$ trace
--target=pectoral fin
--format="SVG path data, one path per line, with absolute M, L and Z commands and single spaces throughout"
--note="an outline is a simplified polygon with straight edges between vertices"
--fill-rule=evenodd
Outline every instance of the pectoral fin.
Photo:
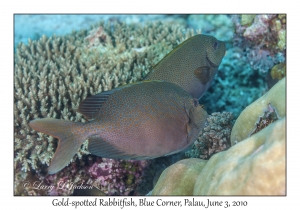
M 194 69 L 194 74 L 199 81 L 204 85 L 209 81 L 210 81 L 211 77 L 211 68 L 208 66 L 201 66 L 203 67 L 198 67 L 195 71 Z

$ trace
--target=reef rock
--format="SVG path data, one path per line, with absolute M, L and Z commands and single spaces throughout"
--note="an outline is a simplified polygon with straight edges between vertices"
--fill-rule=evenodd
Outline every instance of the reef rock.
M 182 160 L 168 167 L 162 174 L 152 192 L 152 195 L 286 195 L 286 178 L 285 174 L 286 164 L 285 154 L 286 148 L 285 149 L 286 142 L 285 140 L 286 132 L 285 128 L 286 120 L 285 116 L 283 118 L 272 123 L 268 126 L 257 133 L 235 145 L 226 151 L 221 152 L 212 156 L 208 161 L 194 158 Z
M 195 184 L 194 191 L 193 190 L 194 195 L 286 195 L 286 182 L 285 170 L 286 166 L 285 151 L 286 151 L 285 147 L 286 143 L 285 138 L 285 127 L 286 121 L 285 117 L 271 124 L 270 125 L 257 133 L 241 142 L 235 145 L 225 152 L 221 152 L 213 156 L 207 163 L 199 175 Z
M 280 119 L 286 115 L 286 108 L 285 104 L 286 98 L 286 93 L 285 95 L 286 90 L 285 85 L 286 85 L 285 78 L 283 78 L 276 84 L 265 94 L 247 107 L 246 107 L 237 119 L 232 129 L 231 136 L 231 146 L 245 139 L 251 135 L 256 129 L 256 124 L 259 120 L 264 114 L 264 112 L 268 109 L 269 104 L 274 108 L 279 119 Z
M 191 158 L 189 159 L 185 159 L 177 162 L 164 170 L 154 188 L 151 195 L 192 195 L 194 186 L 195 183 L 199 174 L 205 165 L 207 161 L 195 158 Z

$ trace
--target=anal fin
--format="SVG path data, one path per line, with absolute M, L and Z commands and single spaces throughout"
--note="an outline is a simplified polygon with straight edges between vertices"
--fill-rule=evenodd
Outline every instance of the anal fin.
M 95 135 L 95 136 L 90 137 L 89 140 L 88 149 L 91 154 L 101 157 L 106 158 L 115 159 L 134 160 L 138 160 L 151 159 L 156 157 L 139 156 L 141 155 L 131 154 L 127 154 L 126 152 L 122 151 L 118 148 L 104 140 L 100 137 Z

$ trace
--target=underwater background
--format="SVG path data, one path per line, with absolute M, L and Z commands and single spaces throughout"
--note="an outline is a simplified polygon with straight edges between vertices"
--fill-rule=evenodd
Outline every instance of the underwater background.
M 15 175 L 14 195 L 146 195 L 154 188 L 152 194 L 157 195 L 252 194 L 270 194 L 285 195 L 285 174 L 283 169 L 285 165 L 285 102 L 286 18 L 285 14 L 233 15 L 194 15 L 14 15 L 15 66 L 14 75 L 14 165 Z M 58 143 L 55 138 L 32 130 L 27 124 L 33 119 L 48 117 L 85 123 L 84 117 L 75 111 L 80 102 L 88 96 L 123 85 L 141 80 L 151 69 L 160 60 L 180 43 L 198 33 L 211 35 L 226 43 L 227 51 L 211 86 L 200 100 L 209 115 L 206 125 L 190 150 L 177 154 L 152 160 L 136 161 L 113 160 L 89 155 L 85 142 L 69 165 L 57 174 L 48 175 L 46 170 Z M 222 188 L 224 183 L 212 183 L 212 181 L 198 178 L 224 173 L 217 166 L 222 165 L 232 176 L 226 180 L 228 184 L 235 177 L 243 177 L 250 166 L 263 165 L 258 161 L 264 157 L 265 162 L 272 160 L 275 165 L 265 166 L 266 173 L 274 173 L 273 179 L 266 178 L 267 182 L 263 186 L 260 182 L 253 191 L 236 191 Z M 179 183 L 180 177 L 189 177 L 192 183 L 181 186 L 172 186 L 168 192 L 161 192 L 158 187 L 164 188 L 164 177 L 174 183 Z M 60 187 L 61 182 L 76 185 L 84 184 L 96 187 L 92 190 L 75 190 L 70 187 Z M 23 187 L 24 181 L 43 183 L 46 188 L 37 190 L 33 186 Z M 232 170 L 234 163 L 242 161 L 246 169 Z M 254 180 L 259 175 L 260 166 L 249 172 Z M 266 96 L 268 103 L 252 104 L 255 100 Z M 266 137 L 276 135 L 281 147 L 274 147 L 275 141 Z M 221 188 L 216 192 L 209 190 L 205 183 L 210 183 L 212 188 L 217 186 Z M 244 115 L 240 114 L 251 104 L 254 107 Z M 264 186 L 271 182 L 277 183 L 269 189 Z M 226 163 L 221 155 L 229 156 Z M 248 138 L 245 144 L 236 143 Z M 192 175 L 182 174 L 182 171 L 190 172 Z M 258 142 L 251 148 L 253 141 Z M 164 171 L 167 167 L 170 172 Z

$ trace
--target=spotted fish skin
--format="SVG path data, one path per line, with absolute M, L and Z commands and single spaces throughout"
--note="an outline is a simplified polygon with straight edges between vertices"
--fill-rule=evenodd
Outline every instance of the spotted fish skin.
M 174 83 L 178 85 L 192 95 L 192 97 L 199 99 L 209 87 L 212 81 L 225 54 L 226 50 L 225 43 L 216 39 L 215 37 L 201 34 L 198 34 L 188 39 L 179 45 L 168 54 L 156 65 L 153 68 L 143 80 L 161 80 Z
M 29 125 L 36 130 L 53 136 L 59 139 L 58 147 L 48 170 L 50 174 L 56 173 L 68 164 L 79 148 L 85 139 L 89 139 L 89 150 L 92 154 L 106 158 L 123 159 L 149 159 L 171 154 L 184 150 L 192 144 L 198 136 L 201 129 L 203 128 L 207 115 L 206 111 L 199 105 L 197 100 L 192 98 L 187 92 L 175 84 L 167 82 L 157 81 L 146 81 L 124 86 L 92 96 L 81 102 L 78 111 L 91 121 L 84 123 L 76 123 L 62 120 L 52 119 L 38 119 L 31 121 Z

